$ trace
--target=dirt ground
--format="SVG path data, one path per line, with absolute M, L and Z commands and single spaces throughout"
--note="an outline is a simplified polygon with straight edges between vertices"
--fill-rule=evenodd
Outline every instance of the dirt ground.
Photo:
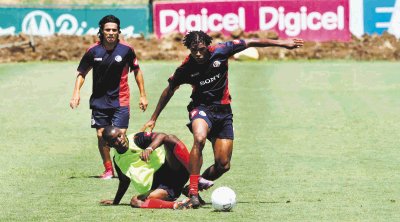
M 281 49 L 276 47 L 257 49 L 260 55 L 260 59 L 276 59 L 280 60 L 293 59 L 334 59 L 367 60 L 385 60 L 396 61 L 400 60 L 400 41 L 390 34 L 385 33 L 381 36 L 375 35 L 366 35 L 361 38 L 353 37 L 352 41 L 346 43 L 342 42 L 307 42 L 303 48 L 292 50 Z M 35 51 L 28 45 L 29 37 L 24 35 L 16 36 L 0 36 L 0 63 L 36 61 L 58 61 L 79 60 L 89 46 L 97 41 L 97 36 L 63 36 L 41 37 L 34 37 L 34 41 Z M 189 51 L 182 44 L 183 34 L 174 33 L 162 39 L 158 39 L 154 37 L 146 38 L 130 38 L 125 40 L 134 47 L 139 59 L 142 60 L 183 60 Z M 274 32 L 243 33 L 239 30 L 232 33 L 231 37 L 225 37 L 218 33 L 212 33 L 210 34 L 214 39 L 213 43 L 239 38 L 268 38 L 277 39 L 278 37 Z M 8 45 L 6 48 L 1 47 Z

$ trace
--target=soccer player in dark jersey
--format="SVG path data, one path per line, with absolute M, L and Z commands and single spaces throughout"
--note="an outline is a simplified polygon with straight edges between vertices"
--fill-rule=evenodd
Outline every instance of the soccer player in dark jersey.
M 150 208 L 186 208 L 190 207 L 190 202 L 181 203 L 177 202 L 173 202 L 179 197 L 185 184 L 188 180 L 189 176 L 189 153 L 186 147 L 176 136 L 163 133 L 144 133 L 142 132 L 127 136 L 119 128 L 112 126 L 106 126 L 103 132 L 103 138 L 109 146 L 115 148 L 114 157 L 114 162 L 120 183 L 117 192 L 113 200 L 102 200 L 101 204 L 118 204 L 131 183 L 139 195 L 131 197 L 131 207 Z M 202 178 L 199 182 L 199 188 L 207 189 L 213 185 L 213 183 Z M 157 148 L 161 146 L 164 148 Z
M 102 138 L 102 133 L 105 126 L 111 125 L 119 127 L 125 132 L 128 127 L 130 114 L 129 106 L 130 96 L 128 81 L 128 72 L 134 72 L 136 82 L 140 93 L 139 106 L 142 111 L 146 110 L 148 104 L 145 92 L 143 76 L 138 63 L 134 49 L 125 43 L 119 40 L 120 28 L 120 20 L 116 17 L 112 15 L 108 15 L 99 20 L 99 30 L 98 34 L 100 41 L 90 47 L 86 52 L 81 60 L 77 70 L 78 72 L 70 105 L 72 109 L 77 108 L 80 102 L 80 89 L 84 83 L 86 74 L 93 68 L 93 79 L 92 94 L 90 98 L 90 107 L 92 110 L 91 127 L 96 129 L 98 141 L 98 148 L 102 158 L 105 169 L 104 173 L 99 177 L 103 179 L 111 179 L 114 174 L 111 160 L 108 148 Z
M 293 49 L 303 46 L 303 39 L 270 40 L 272 39 L 254 40 L 235 40 L 211 46 L 212 38 L 202 31 L 191 31 L 184 37 L 183 44 L 190 50 L 190 54 L 176 70 L 174 74 L 168 79 L 169 84 L 162 93 L 157 106 L 149 121 L 142 128 L 143 131 L 149 128 L 151 132 L 155 126 L 156 120 L 175 92 L 181 84 L 190 84 L 192 87 L 191 101 L 188 107 L 190 124 L 187 124 L 193 135 L 194 141 L 190 154 L 190 200 L 195 208 L 200 206 L 198 198 L 198 179 L 203 161 L 202 156 L 202 150 L 207 139 L 211 141 L 214 153 L 214 164 L 205 170 L 201 177 L 210 180 L 215 180 L 230 169 L 230 163 L 233 147 L 233 142 L 234 136 L 232 122 L 231 98 L 228 86 L 228 58 L 233 55 L 249 47 L 269 47 L 274 46 L 289 49 Z

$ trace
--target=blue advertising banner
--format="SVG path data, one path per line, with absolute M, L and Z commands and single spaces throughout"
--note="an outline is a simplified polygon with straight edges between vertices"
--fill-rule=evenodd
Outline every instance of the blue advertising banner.
M 400 32 L 399 27 L 400 29 L 400 0 L 364 0 L 364 32 L 368 34 L 382 34 L 385 30 L 399 37 Z
M 124 37 L 133 37 L 141 35 L 147 36 L 150 31 L 150 18 L 148 5 L 143 6 L 118 8 L 80 8 L 71 6 L 55 8 L 10 8 L 0 7 L 0 35 L 13 35 L 21 33 L 44 36 L 57 34 L 68 35 L 96 35 L 98 31 L 98 22 L 104 15 L 112 14 L 118 17 L 121 22 L 121 31 Z

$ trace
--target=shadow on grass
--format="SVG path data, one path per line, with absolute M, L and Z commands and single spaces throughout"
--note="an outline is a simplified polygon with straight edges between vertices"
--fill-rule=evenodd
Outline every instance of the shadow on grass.
M 84 178 L 91 179 L 91 178 L 100 179 L 100 176 L 83 176 L 79 177 L 75 176 L 72 176 L 67 179 L 80 179 Z M 118 179 L 118 178 L 117 176 L 113 176 L 112 179 Z

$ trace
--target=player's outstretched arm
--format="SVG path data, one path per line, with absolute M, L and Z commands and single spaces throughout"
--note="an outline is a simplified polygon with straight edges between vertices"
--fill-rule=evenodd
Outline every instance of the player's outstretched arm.
M 141 131 L 146 131 L 147 128 L 151 129 L 150 130 L 151 133 L 153 129 L 154 129 L 156 121 L 161 112 L 167 104 L 171 98 L 174 94 L 174 92 L 178 87 L 172 90 L 169 85 L 164 89 L 164 90 L 161 95 L 158 102 L 157 106 L 150 119 L 141 129 Z
M 117 192 L 115 196 L 114 200 L 104 200 L 100 201 L 101 204 L 106 205 L 118 205 L 129 187 L 130 183 L 130 179 L 125 175 L 122 173 L 120 169 L 114 161 L 114 165 L 118 175 L 119 180 L 119 184 Z
M 292 39 L 273 40 L 273 39 L 253 40 L 246 40 L 247 46 L 250 47 L 282 47 L 288 49 L 293 49 L 301 47 L 304 45 L 304 41 L 302 39 L 296 38 L 290 38 Z
M 85 75 L 81 73 L 78 73 L 75 83 L 75 84 L 72 97 L 70 101 L 70 106 L 72 109 L 77 108 L 80 102 L 80 90 L 85 80 Z
M 140 69 L 134 71 L 135 77 L 136 82 L 139 90 L 140 96 L 139 103 L 139 107 L 143 112 L 147 109 L 148 103 L 146 96 L 144 85 L 143 73 Z

